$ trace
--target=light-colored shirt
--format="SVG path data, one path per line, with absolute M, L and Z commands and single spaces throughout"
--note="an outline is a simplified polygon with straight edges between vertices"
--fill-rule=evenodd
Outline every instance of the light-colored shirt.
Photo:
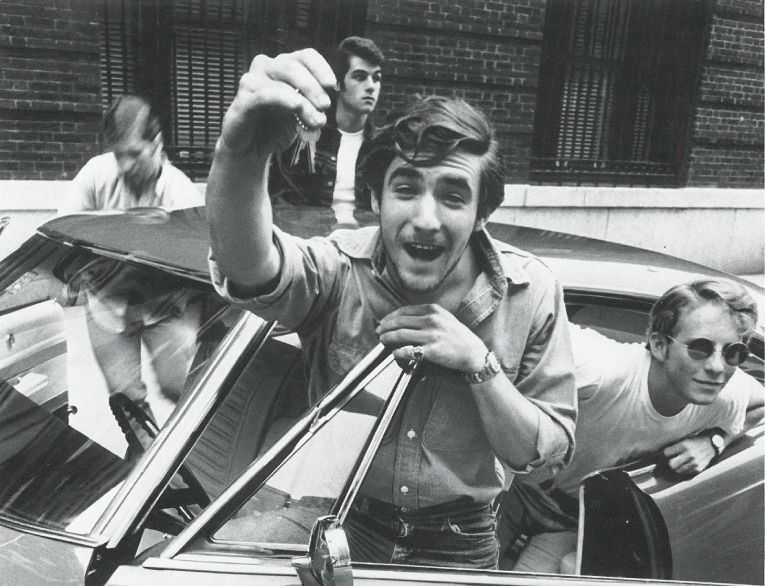
M 383 317 L 407 302 L 384 271 L 384 257 L 377 227 L 339 231 L 328 238 L 300 239 L 275 229 L 274 239 L 282 255 L 281 273 L 273 290 L 254 299 L 237 299 L 230 294 L 228 283 L 212 257 L 209 266 L 218 293 L 265 319 L 276 319 L 299 334 L 310 373 L 309 392 L 313 402 L 338 382 L 367 352 L 380 343 L 374 329 Z M 507 377 L 539 410 L 539 431 L 536 444 L 538 457 L 520 474 L 545 465 L 558 469 L 572 454 L 576 400 L 572 358 L 562 289 L 549 269 L 532 255 L 491 239 L 484 230 L 472 237 L 483 271 L 454 315 L 493 349 Z M 467 496 L 478 502 L 489 502 L 498 494 L 505 480 L 502 468 L 485 435 L 469 385 L 460 378 L 434 368 L 409 399 L 402 421 L 376 458 L 365 489 L 369 496 L 415 509 Z
M 71 182 L 68 192 L 59 208 L 59 213 L 73 213 L 81 211 L 98 210 L 126 209 L 138 207 L 160 207 L 168 210 L 199 206 L 204 204 L 204 198 L 201 192 L 187 176 L 165 159 L 162 170 L 153 189 L 140 194 L 133 193 L 126 185 L 120 176 L 116 157 L 110 152 L 92 158 L 86 163 Z
M 553 484 L 571 496 L 577 496 L 582 479 L 590 473 L 624 463 L 655 452 L 686 437 L 707 429 L 720 428 L 732 435 L 741 433 L 750 392 L 762 392 L 757 380 L 738 369 L 714 401 L 708 405 L 689 404 L 677 415 L 665 416 L 657 412 L 649 398 L 647 380 L 650 363 L 650 353 L 643 344 L 628 344 L 617 342 L 593 330 L 571 324 L 571 338 L 574 351 L 579 402 L 579 411 L 576 430 L 576 450 L 570 465 L 558 473 Z
M 332 207 L 335 212 L 338 223 L 355 225 L 356 221 L 353 214 L 355 207 L 355 199 L 356 163 L 359 151 L 364 141 L 364 130 L 353 133 L 348 133 L 338 129 L 340 136 L 340 142 L 337 154 L 337 168 L 335 185 L 333 195 Z

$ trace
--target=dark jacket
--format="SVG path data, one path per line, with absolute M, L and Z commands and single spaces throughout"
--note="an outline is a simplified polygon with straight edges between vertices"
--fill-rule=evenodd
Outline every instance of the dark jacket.
M 269 192 L 274 203 L 282 202 L 295 206 L 304 206 L 331 207 L 337 172 L 337 155 L 341 138 L 341 134 L 334 125 L 327 125 L 322 131 L 316 146 L 313 173 L 310 168 L 308 145 L 299 138 L 287 149 L 273 157 L 269 177 Z M 368 140 L 374 136 L 375 130 L 371 122 L 367 121 L 364 130 L 364 142 L 361 147 L 356 163 L 355 196 L 357 210 L 371 210 L 371 192 L 361 179 L 360 166 Z

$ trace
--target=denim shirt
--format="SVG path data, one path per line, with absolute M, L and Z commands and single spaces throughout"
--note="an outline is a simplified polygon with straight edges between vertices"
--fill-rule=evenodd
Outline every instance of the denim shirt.
M 522 470 L 514 470 L 496 457 L 485 434 L 470 387 L 461 378 L 437 368 L 429 368 L 408 401 L 404 413 L 396 418 L 399 424 L 384 441 L 362 493 L 399 506 L 416 509 L 467 496 L 478 502 L 490 502 L 507 482 L 502 467 L 512 473 L 525 473 L 545 465 L 557 469 L 570 461 L 573 449 L 576 396 L 573 361 L 561 288 L 551 271 L 531 254 L 493 240 L 484 230 L 473 235 L 472 243 L 484 270 L 454 315 L 478 335 L 496 355 L 508 379 L 538 408 L 539 426 L 536 448 L 538 457 Z M 384 316 L 407 303 L 386 274 L 378 227 L 354 230 L 339 230 L 328 238 L 299 239 L 274 228 L 274 238 L 282 257 L 282 271 L 272 291 L 252 299 L 237 299 L 230 294 L 228 284 L 212 257 L 209 261 L 214 284 L 220 295 L 266 319 L 276 319 L 299 334 L 310 373 L 309 396 L 313 402 L 340 380 L 379 341 L 374 330 Z

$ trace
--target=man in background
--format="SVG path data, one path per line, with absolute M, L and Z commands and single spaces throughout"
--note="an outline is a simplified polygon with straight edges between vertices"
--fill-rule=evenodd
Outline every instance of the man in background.
M 112 408 L 116 415 L 116 400 L 125 397 L 154 419 L 153 411 L 147 399 L 147 386 L 142 376 L 142 346 L 146 349 L 161 393 L 167 400 L 178 401 L 196 348 L 196 335 L 200 317 L 200 307 L 188 298 L 188 294 L 171 283 L 160 280 L 148 280 L 137 271 L 102 258 L 81 272 L 88 331 L 95 358 L 104 376 Z M 123 95 L 115 100 L 104 115 L 104 140 L 109 151 L 90 159 L 72 181 L 64 202 L 59 209 L 60 213 L 152 207 L 173 209 L 197 206 L 205 203 L 202 194 L 186 175 L 170 163 L 163 149 L 163 140 L 159 119 L 145 100 L 134 95 Z
M 332 208 L 334 215 L 333 222 L 352 225 L 372 223 L 370 189 L 360 179 L 360 152 L 363 146 L 375 133 L 370 117 L 379 101 L 384 55 L 371 39 L 354 36 L 345 39 L 338 46 L 331 64 L 338 82 L 337 91 L 331 95 L 332 104 L 327 114 L 328 122 L 315 139 L 298 136 L 291 146 L 273 159 L 269 190 L 275 203 L 280 201 L 295 206 L 314 206 Z
M 197 188 L 185 174 L 170 163 L 163 149 L 163 139 L 159 119 L 145 100 L 137 96 L 123 95 L 115 100 L 104 115 L 104 141 L 109 152 L 91 158 L 83 167 L 72 181 L 64 201 L 59 207 L 59 213 L 70 213 L 89 210 L 126 209 L 138 207 L 158 207 L 173 209 L 202 205 L 203 197 Z

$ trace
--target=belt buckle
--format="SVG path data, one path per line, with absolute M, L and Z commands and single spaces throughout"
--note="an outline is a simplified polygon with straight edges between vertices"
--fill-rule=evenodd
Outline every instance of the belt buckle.
M 409 523 L 399 518 L 399 522 L 398 537 L 408 537 L 412 532 L 414 527 L 412 523 Z

